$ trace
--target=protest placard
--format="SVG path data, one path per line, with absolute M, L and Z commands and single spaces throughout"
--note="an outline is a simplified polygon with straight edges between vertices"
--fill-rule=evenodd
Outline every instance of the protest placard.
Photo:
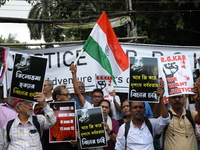
M 101 107 L 93 107 L 95 108 L 83 109 L 77 110 L 77 115 L 78 125 L 80 133 L 80 143 L 81 149 L 94 148 L 107 146 L 105 131 L 104 127 L 102 123 L 103 122 L 102 109 Z
M 2 84 L 3 80 L 7 65 L 7 58 L 9 50 L 9 48 L 1 47 L 0 48 L 0 84 Z
M 110 95 L 110 91 L 111 93 L 113 89 L 114 91 L 114 84 L 111 76 L 101 75 L 96 75 L 95 73 L 96 86 L 98 89 L 102 89 L 104 96 L 108 96 Z
M 192 91 L 194 84 L 192 72 L 188 58 L 186 55 L 180 54 L 181 55 L 166 56 L 160 57 L 159 60 L 159 68 L 160 74 L 165 84 L 165 93 L 167 97 L 170 97 L 175 95 L 186 94 L 194 94 Z
M 156 90 L 158 86 L 158 63 L 157 58 L 139 57 L 130 57 L 130 67 L 129 80 L 130 78 L 129 87 L 129 95 L 128 97 L 129 101 L 144 101 L 153 103 L 157 103 L 158 101 L 156 93 Z
M 56 116 L 57 120 L 54 126 L 50 128 L 49 133 L 49 142 L 51 143 L 68 142 L 72 140 L 77 140 L 76 131 L 76 119 L 75 110 L 76 110 L 75 106 L 75 102 L 71 102 L 67 101 L 68 102 L 51 102 L 49 103 L 51 108 L 53 109 Z
M 36 95 L 37 92 L 42 92 L 44 79 L 46 70 L 47 59 L 45 58 L 32 56 L 25 54 L 16 54 L 15 57 L 14 65 L 10 91 L 10 96 L 22 99 L 33 101 L 36 101 L 32 98 Z

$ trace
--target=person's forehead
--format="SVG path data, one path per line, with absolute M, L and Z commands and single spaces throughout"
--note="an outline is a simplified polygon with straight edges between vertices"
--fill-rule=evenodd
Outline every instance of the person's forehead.
M 179 94 L 181 95 L 177 95 L 169 97 L 169 99 L 174 98 L 172 97 L 177 97 L 178 96 L 183 97 L 183 94 Z
M 80 86 L 84 86 L 82 82 L 78 82 L 79 87 Z
M 104 106 L 108 106 L 110 105 L 106 102 L 103 102 L 99 105 Z
M 98 95 L 102 96 L 102 93 L 98 92 L 94 92 L 93 95 Z
M 124 106 L 130 103 L 128 101 L 124 101 L 122 104 L 122 106 Z
M 46 81 L 45 79 L 44 83 L 48 83 L 47 79 Z
M 69 93 L 69 91 L 66 87 L 65 90 L 63 87 L 62 90 L 61 90 L 63 94 Z
M 133 102 L 132 101 L 131 106 L 144 106 L 144 103 L 142 102 Z

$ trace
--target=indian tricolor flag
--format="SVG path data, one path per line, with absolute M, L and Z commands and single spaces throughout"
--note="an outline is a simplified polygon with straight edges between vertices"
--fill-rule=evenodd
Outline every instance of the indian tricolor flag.
M 83 47 L 83 50 L 87 52 L 90 56 L 100 63 L 101 66 L 110 74 L 113 79 L 113 80 L 116 85 L 115 79 L 115 75 L 116 77 L 119 75 L 129 67 L 128 58 L 128 56 L 126 55 L 121 47 L 107 16 L 105 12 L 104 11 L 95 25 L 86 42 Z

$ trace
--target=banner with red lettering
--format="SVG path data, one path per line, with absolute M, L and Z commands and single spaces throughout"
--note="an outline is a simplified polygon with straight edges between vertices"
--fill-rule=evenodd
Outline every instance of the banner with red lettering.
M 107 99 L 107 96 L 108 98 L 110 94 L 114 89 L 114 83 L 111 76 L 99 75 L 95 75 L 96 79 L 96 87 L 100 89 L 102 89 L 102 90 L 104 94 L 104 98 Z
M 170 97 L 171 96 L 183 94 L 195 94 L 190 90 L 192 89 L 194 84 L 193 79 L 193 77 L 189 61 L 187 56 L 182 54 L 181 55 L 177 55 L 161 57 L 159 59 L 159 68 L 160 74 L 165 84 L 165 92 L 166 96 Z

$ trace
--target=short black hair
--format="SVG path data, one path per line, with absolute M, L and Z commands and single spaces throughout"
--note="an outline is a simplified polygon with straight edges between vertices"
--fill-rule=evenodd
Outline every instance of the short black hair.
M 110 111 L 108 115 L 112 118 L 112 114 L 111 105 L 110 101 L 105 99 L 103 99 L 99 101 L 97 106 L 101 106 L 99 105 L 103 102 L 107 102 L 109 105 L 109 107 Z
M 94 89 L 91 94 L 92 95 L 94 94 L 92 93 L 98 92 L 102 94 L 103 97 L 104 95 L 102 89 L 97 89 L 99 88 L 95 89 Z
M 131 103 L 134 101 L 129 101 L 129 105 L 131 109 Z M 144 107 L 145 109 L 145 102 L 143 102 Z
M 60 85 L 56 87 L 53 91 L 52 96 L 53 100 L 56 100 L 56 95 L 61 95 L 62 93 L 61 92 L 62 88 L 66 89 L 66 86 L 64 85 Z

